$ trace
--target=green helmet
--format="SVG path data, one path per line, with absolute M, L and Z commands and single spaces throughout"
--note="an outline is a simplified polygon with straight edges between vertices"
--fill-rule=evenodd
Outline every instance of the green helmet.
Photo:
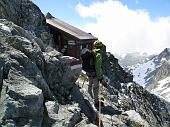
M 102 47 L 102 45 L 103 45 L 101 41 L 97 40 L 93 43 L 94 47 Z

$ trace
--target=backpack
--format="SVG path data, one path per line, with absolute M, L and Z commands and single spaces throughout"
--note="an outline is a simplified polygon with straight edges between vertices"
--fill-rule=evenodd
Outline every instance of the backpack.
M 93 51 L 87 50 L 89 51 L 87 51 L 83 54 L 81 54 L 82 64 L 82 69 L 87 72 L 95 72 L 95 55 Z

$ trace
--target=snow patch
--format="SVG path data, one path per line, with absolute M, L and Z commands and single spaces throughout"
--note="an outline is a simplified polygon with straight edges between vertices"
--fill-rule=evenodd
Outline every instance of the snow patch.
M 153 61 L 152 59 L 151 61 L 145 62 L 147 63 L 140 64 L 133 70 L 132 71 L 132 72 L 134 76 L 134 81 L 141 85 L 141 86 L 145 86 L 146 85 L 146 81 L 145 78 L 149 73 L 153 72 L 156 68 L 156 66 L 154 62 Z
M 170 76 L 158 82 L 160 85 L 160 86 L 164 86 L 163 85 L 170 82 Z
M 161 61 L 162 62 L 166 61 L 166 58 L 162 58 Z
M 0 24 L 1 29 L 2 29 L 8 32 L 11 32 L 10 28 L 1 23 Z
M 170 102 L 170 86 L 169 88 L 170 85 L 166 85 L 169 84 L 170 84 L 170 76 L 162 80 L 158 81 L 158 85 L 159 84 L 156 88 L 151 91 L 152 93 L 158 96 L 163 96 L 164 98 L 165 99 Z
M 153 75 L 147 79 L 146 80 L 147 82 L 155 76 Z
M 131 82 L 127 84 L 127 88 L 128 88 L 134 84 Z
M 140 124 L 146 126 L 144 127 L 149 127 L 149 124 L 146 122 L 148 121 L 146 121 L 141 118 L 140 114 L 133 110 L 129 110 L 129 111 L 124 112 L 127 113 L 130 119 L 133 121 L 140 123 Z

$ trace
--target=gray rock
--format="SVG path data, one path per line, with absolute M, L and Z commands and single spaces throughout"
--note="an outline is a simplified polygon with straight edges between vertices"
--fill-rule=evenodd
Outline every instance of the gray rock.
M 16 59 L 16 62 L 13 63 L 18 64 L 14 66 L 17 67 L 18 71 L 22 71 L 24 73 L 28 74 L 30 79 L 33 81 L 35 80 L 37 87 L 41 87 L 46 98 L 47 97 L 51 97 L 50 93 L 51 94 L 47 84 L 43 77 L 41 71 L 40 71 L 41 69 L 43 73 L 44 63 L 44 57 L 42 52 L 39 46 L 37 43 L 30 41 L 35 39 L 34 38 L 34 36 L 32 39 L 26 36 L 22 37 L 24 35 L 22 34 L 20 35 L 8 36 L 10 34 L 6 35 L 3 35 L 2 38 L 1 44 L 4 45 L 0 48 L 4 50 L 3 54 L 1 54 L 3 59 L 4 55 L 7 57 L 4 59 L 8 59 L 11 57 L 12 57 L 11 59 Z M 21 27 L 18 27 L 14 24 L 5 20 L 0 21 L 2 25 L 5 26 L 10 29 L 13 29 L 18 28 L 18 31 L 24 31 Z M 11 66 L 11 64 L 10 60 L 6 60 L 5 66 L 4 69 L 4 75 L 8 75 L 7 74 Z M 10 46 L 11 53 L 10 51 L 7 53 L 6 54 L 5 49 L 7 50 Z M 24 32 L 26 33 L 30 33 L 26 31 Z M 7 25 L 7 27 L 6 24 L 10 24 L 11 25 Z M 18 32 L 20 33 L 22 32 Z M 29 38 L 30 40 L 28 40 Z M 28 38 L 25 38 L 26 37 Z M 19 65 L 20 64 L 22 65 Z
M 44 43 L 45 44 L 49 45 L 48 44 L 52 43 L 52 36 L 48 33 L 48 29 L 46 25 L 46 21 L 44 15 L 42 14 L 40 9 L 30 0 L 0 0 L 0 18 L 3 19 L 8 19 L 8 20 L 13 22 L 18 25 L 29 31 L 33 34 L 40 38 Z
M 56 51 L 53 50 L 53 51 L 45 53 L 44 52 L 45 60 L 45 64 L 44 71 L 46 75 L 46 78 L 47 82 L 51 89 L 53 89 L 54 93 L 57 98 L 59 102 L 63 103 L 67 103 L 68 100 L 69 102 L 70 89 L 72 89 L 74 85 L 74 83 L 77 79 L 79 74 L 80 74 L 81 70 L 81 68 L 75 69 L 76 70 L 71 70 L 71 68 L 70 63 L 76 59 L 72 57 L 69 57 L 61 56 L 61 54 Z
M 22 126 L 26 125 L 35 126 L 41 126 L 41 125 L 43 118 L 43 97 L 42 90 L 39 89 L 33 85 L 23 77 L 18 77 L 18 76 L 13 74 L 14 79 L 15 78 L 17 78 L 20 80 L 13 79 L 15 80 L 5 80 L 3 84 L 3 87 L 1 97 L 2 97 L 0 103 L 1 110 L 1 114 L 0 116 L 2 125 L 10 124 L 8 122 L 10 119 L 14 121 L 17 127 L 18 126 Z M 12 73 L 14 72 L 9 72 Z
M 91 124 L 89 124 L 85 122 L 83 123 L 82 121 L 81 123 L 75 126 L 76 127 L 96 127 L 98 126 L 90 123 Z
M 57 127 L 63 126 L 64 127 L 74 127 L 77 123 L 81 121 L 81 116 L 80 109 L 77 104 L 71 105 L 56 105 L 56 103 L 54 102 L 46 102 L 46 106 L 48 113 L 49 114 L 45 116 L 45 119 L 43 125 L 44 127 L 48 126 Z
M 35 40 L 35 37 L 27 31 L 20 27 L 6 20 L 0 20 L 0 55 L 0 87 L 1 92 L 0 105 L 1 109 L 0 121 L 1 125 L 6 126 L 41 126 L 43 122 L 45 115 L 43 112 L 44 110 L 44 106 L 43 104 L 44 100 L 57 100 L 62 103 L 68 103 L 70 98 L 70 90 L 74 85 L 74 83 L 78 77 L 79 73 L 81 72 L 81 68 L 76 69 L 72 70 L 70 64 L 70 63 L 77 59 L 70 57 L 63 57 L 60 53 L 53 49 L 52 51 L 48 50 L 43 53 L 40 47 Z M 77 113 L 73 113 L 75 114 L 68 119 L 72 122 L 68 122 L 67 125 L 72 126 L 76 124 L 81 117 Z
M 110 54 L 112 53 L 106 52 L 106 48 L 107 47 L 103 46 L 103 53 L 102 55 L 103 59 L 101 60 L 103 60 L 102 64 L 103 62 L 102 68 L 103 66 L 103 71 L 106 77 L 107 76 L 110 80 L 110 84 L 114 84 L 115 88 L 120 89 L 119 84 L 119 82 L 123 82 L 124 83 L 133 81 L 133 76 L 130 74 L 124 71 L 122 67 L 119 65 L 118 60 L 118 59 L 113 56 L 115 55 Z
M 71 89 L 71 94 L 74 101 L 76 101 L 79 105 L 81 109 L 81 110 L 88 118 L 90 122 L 95 123 L 97 118 L 97 115 L 89 101 L 86 99 L 85 99 L 83 95 L 78 88 L 79 87 L 73 87 L 72 91 Z
M 143 88 L 143 87 L 138 85 L 134 83 L 129 83 L 131 84 L 127 84 L 123 87 L 126 87 L 126 93 L 124 90 L 125 95 L 121 96 L 121 102 L 120 106 L 124 108 L 126 110 L 134 110 L 140 114 L 142 118 L 148 122 L 149 126 L 153 127 L 157 126 L 158 127 L 169 127 L 170 123 L 170 115 L 168 112 L 168 110 L 165 102 L 156 96 L 150 93 L 144 89 Z
M 149 125 L 147 121 L 141 118 L 142 117 L 138 114 L 140 113 L 137 113 L 137 112 L 133 110 L 129 110 L 129 111 L 124 112 L 128 114 L 128 118 L 129 120 L 137 123 L 141 125 L 141 126 L 148 127 L 149 127 Z
M 47 101 L 45 104 L 45 105 L 47 109 L 48 113 L 56 113 L 57 114 L 59 109 L 59 105 L 54 101 Z
M 31 41 L 31 45 L 34 46 L 34 45 L 36 46 L 38 44 L 43 52 L 45 50 L 45 46 L 41 39 L 40 39 L 36 37 L 30 32 L 27 30 L 26 30 L 19 26 L 15 25 L 15 24 L 4 19 L 0 19 L 0 23 L 1 33 L 2 35 L 15 36 L 16 36 L 16 39 L 19 35 L 22 39 L 24 37 L 26 42 L 26 40 L 29 41 L 27 40 Z M 15 43 L 16 48 L 18 48 L 18 47 Z

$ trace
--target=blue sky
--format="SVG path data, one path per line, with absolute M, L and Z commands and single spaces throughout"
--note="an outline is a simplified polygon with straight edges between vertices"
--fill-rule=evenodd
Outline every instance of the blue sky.
M 130 8 L 133 9 L 146 9 L 150 14 L 152 18 L 156 18 L 162 16 L 168 16 L 170 15 L 169 11 L 170 13 L 170 1 L 168 0 L 120 0 Z
M 50 12 L 53 16 L 58 18 L 69 23 L 77 26 L 81 25 L 90 20 L 90 21 L 94 19 L 89 18 L 85 20 L 80 17 L 78 13 L 75 8 L 78 3 L 81 3 L 85 5 L 89 5 L 93 1 L 100 1 L 98 0 L 31 0 L 38 5 L 42 12 L 45 14 L 48 12 Z
M 56 17 L 75 25 L 81 25 L 88 21 L 92 21 L 95 19 L 89 18 L 85 19 L 85 20 L 81 18 L 75 8 L 78 3 L 80 3 L 87 6 L 93 3 L 98 2 L 102 2 L 107 0 L 31 0 L 38 5 L 42 12 L 45 14 L 48 12 L 49 12 Z M 141 9 L 145 10 L 149 12 L 152 19 L 157 19 L 158 17 L 165 16 L 170 16 L 170 0 L 121 0 L 119 1 L 123 3 L 121 4 L 127 5 L 129 9 L 138 10 L 136 9 Z
M 137 51 L 142 52 L 146 52 L 151 54 L 153 53 L 157 53 L 161 51 L 165 48 L 170 46 L 170 12 L 170 0 L 66 0 L 31 0 L 37 5 L 45 15 L 48 11 L 54 16 L 70 24 L 80 28 L 85 31 L 93 34 L 105 43 L 106 46 L 108 47 L 107 50 L 113 53 L 115 52 L 120 53 L 134 52 Z

